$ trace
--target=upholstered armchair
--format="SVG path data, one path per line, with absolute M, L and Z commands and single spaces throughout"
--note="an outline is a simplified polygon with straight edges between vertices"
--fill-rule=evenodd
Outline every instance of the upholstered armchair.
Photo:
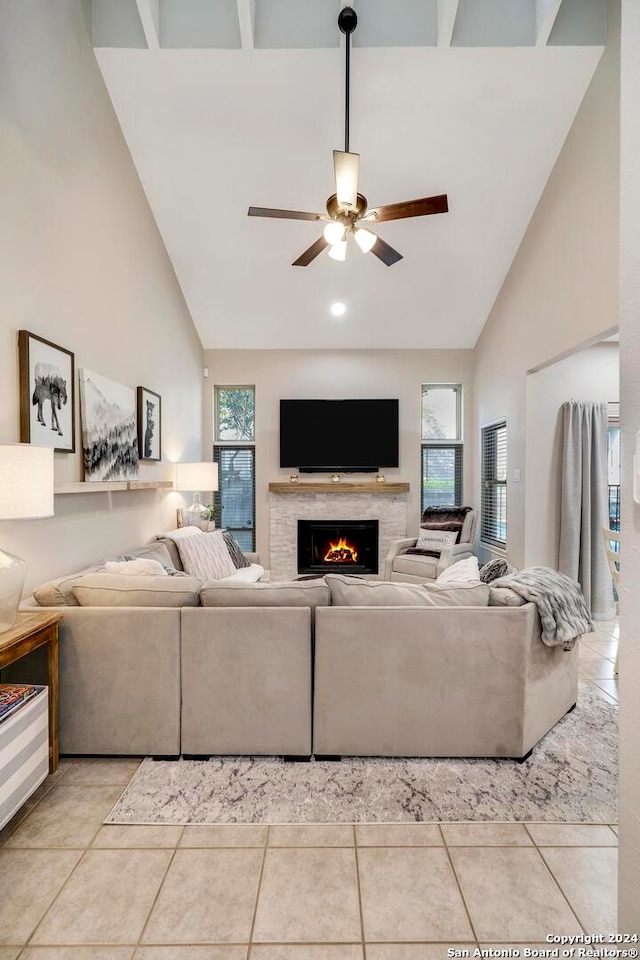
M 386 581 L 421 582 L 435 579 L 449 566 L 458 561 L 475 555 L 476 512 L 469 509 L 464 519 L 459 542 L 441 552 L 439 557 L 416 554 L 408 554 L 407 550 L 415 548 L 417 538 L 404 538 L 392 541 L 384 563 L 383 577 Z

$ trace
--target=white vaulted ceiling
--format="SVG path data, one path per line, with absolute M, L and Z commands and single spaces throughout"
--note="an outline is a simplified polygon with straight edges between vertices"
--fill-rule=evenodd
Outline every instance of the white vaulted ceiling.
M 132 156 L 205 348 L 392 348 L 473 346 L 497 295 L 603 50 L 581 20 L 580 45 L 534 44 L 550 8 L 558 9 L 558 0 L 508 0 L 522 11 L 523 20 L 512 25 L 522 44 L 525 27 L 532 46 L 473 46 L 473 18 L 450 23 L 454 46 L 437 46 L 439 23 L 413 3 L 420 46 L 375 46 L 394 30 L 383 19 L 395 4 L 361 0 L 357 5 L 365 45 L 354 48 L 352 59 L 351 149 L 361 154 L 360 190 L 375 205 L 447 192 L 450 214 L 381 224 L 376 230 L 405 256 L 391 269 L 352 246 L 346 263 L 336 263 L 323 254 L 307 268 L 293 268 L 290 263 L 322 233 L 319 223 L 247 218 L 248 205 L 322 211 L 332 188 L 332 149 L 343 149 L 344 52 L 337 46 L 299 46 L 309 34 L 282 31 L 282 48 L 246 49 L 260 35 L 275 44 L 278 26 L 259 19 L 265 4 L 218 4 L 220 27 L 179 23 L 163 38 L 167 47 L 176 35 L 205 38 L 204 49 L 142 49 L 163 39 L 162 23 L 171 25 L 171 8 L 139 0 L 141 12 L 148 15 L 146 41 L 132 19 L 130 32 L 115 41 L 94 5 L 94 43 L 122 43 L 121 47 L 96 47 L 96 54 Z M 573 0 L 563 0 L 555 31 L 566 31 Z M 478 42 L 500 44 L 500 37 L 482 20 Z M 328 306 L 338 299 L 348 306 L 344 318 L 331 317 Z M 583 10 L 597 11 L 595 0 L 584 0 Z M 271 0 L 275 10 L 290 0 Z M 339 4 L 331 3 L 334 23 Z M 504 0 L 473 0 L 498 5 Z

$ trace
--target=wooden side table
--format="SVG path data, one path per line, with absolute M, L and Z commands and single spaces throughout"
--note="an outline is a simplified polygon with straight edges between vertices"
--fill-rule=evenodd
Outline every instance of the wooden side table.
M 44 645 L 48 645 L 48 692 L 49 714 L 49 772 L 53 773 L 57 769 L 59 760 L 59 728 L 58 724 L 59 706 L 59 623 L 63 618 L 63 613 L 41 612 L 19 612 L 16 624 L 8 630 L 0 633 L 0 669 L 12 664 L 34 650 Z

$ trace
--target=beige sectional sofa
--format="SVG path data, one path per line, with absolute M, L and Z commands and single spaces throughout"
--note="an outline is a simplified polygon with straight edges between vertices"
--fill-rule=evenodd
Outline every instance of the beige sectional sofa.
M 446 602 L 438 588 L 331 577 L 321 580 L 266 584 L 216 582 L 202 585 L 196 605 L 153 606 L 142 591 L 136 597 L 147 606 L 64 605 L 60 647 L 61 749 L 63 754 L 102 755 L 286 755 L 471 756 L 522 757 L 577 701 L 577 648 L 570 653 L 542 644 L 537 610 L 508 591 L 455 584 Z M 11 679 L 41 680 L 45 670 L 26 658 L 13 668 Z M 176 603 L 175 587 L 170 586 L 168 603 Z M 82 596 L 83 584 L 75 583 L 74 596 Z M 186 577 L 161 579 L 185 585 Z
M 521 606 L 402 608 L 332 607 L 316 610 L 314 717 L 313 752 L 322 755 L 468 757 L 524 757 L 577 701 L 578 648 L 566 653 L 561 647 L 548 647 L 540 640 L 540 623 L 534 603 Z

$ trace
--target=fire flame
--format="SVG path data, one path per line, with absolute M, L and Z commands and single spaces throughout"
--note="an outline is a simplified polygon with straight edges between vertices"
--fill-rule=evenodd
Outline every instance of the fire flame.
M 349 563 L 356 563 L 358 558 L 358 554 L 356 549 L 347 543 L 345 538 L 341 537 L 337 543 L 329 543 L 329 549 L 324 558 L 324 562 Z

